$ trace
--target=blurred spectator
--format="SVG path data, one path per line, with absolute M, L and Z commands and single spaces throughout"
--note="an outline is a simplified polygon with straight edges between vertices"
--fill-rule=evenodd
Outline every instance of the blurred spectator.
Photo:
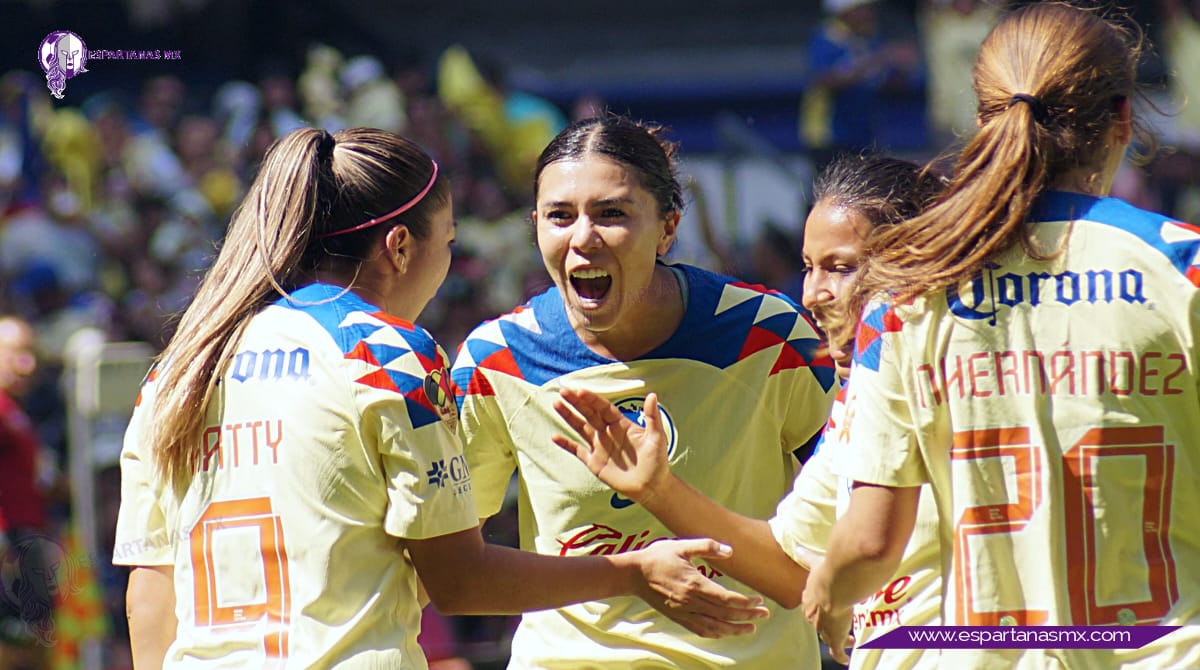
M 227 218 L 241 198 L 242 192 L 241 181 L 232 166 L 231 150 L 222 144 L 220 129 L 216 121 L 209 117 L 195 115 L 182 118 L 176 131 L 175 148 L 187 178 L 195 193 L 202 196 L 211 216 L 221 219 Z
M 345 115 L 350 127 L 375 127 L 398 133 L 405 133 L 406 121 L 403 95 L 394 81 L 387 76 L 381 61 L 371 56 L 364 55 L 349 59 L 341 72 L 341 81 L 347 100 Z
M 1171 151 L 1157 157 L 1153 166 L 1153 173 L 1160 192 L 1162 210 L 1180 218 L 1193 221 L 1200 220 L 1200 66 L 1200 0 L 1162 0 L 1163 19 L 1163 49 L 1168 69 L 1168 80 L 1175 114 L 1168 118 L 1163 133 L 1163 140 L 1172 147 Z
M 752 250 L 752 273 L 746 276 L 768 288 L 778 290 L 799 305 L 803 294 L 804 267 L 799 242 L 776 222 L 769 221 L 764 224 Z
M 898 124 L 897 113 L 904 102 L 910 109 L 914 100 L 921 100 L 924 85 L 918 47 L 913 40 L 886 41 L 880 29 L 876 0 L 823 0 L 822 7 L 827 16 L 812 36 L 809 46 L 810 81 L 802 103 L 801 132 L 817 171 L 838 152 L 856 152 L 887 143 L 888 126 Z M 908 124 L 923 123 L 923 103 L 918 117 L 903 120 Z
M 506 187 L 515 192 L 523 192 L 530 187 L 528 183 L 538 156 L 546 145 L 567 123 L 561 111 L 551 103 L 531 94 L 510 89 L 503 69 L 494 63 L 479 68 L 466 49 L 460 46 L 452 46 L 443 53 L 438 67 L 438 93 L 445 104 L 481 142 Z
M 99 248 L 88 228 L 89 210 L 85 209 L 82 200 L 68 185 L 65 177 L 58 173 L 50 173 L 43 180 L 44 206 L 34 200 L 15 207 L 0 228 L 0 272 L 13 277 L 25 268 L 38 264 L 50 266 L 66 291 L 72 292 L 97 286 L 100 259 Z
M 314 44 L 307 50 L 306 65 L 298 81 L 298 90 L 302 103 L 304 115 L 317 125 L 331 132 L 347 127 L 342 117 L 342 94 L 339 82 L 339 73 L 343 67 L 344 58 L 338 50 L 325 44 Z
M 956 139 L 964 138 L 974 133 L 977 103 L 973 88 L 972 71 L 980 45 L 997 20 L 1005 0 L 924 0 L 920 17 L 921 36 L 928 70 L 928 112 L 937 145 L 942 148 Z
M 222 129 L 222 136 L 229 147 L 233 148 L 237 164 L 245 165 L 247 153 L 245 148 L 249 143 L 259 122 L 262 108 L 262 96 L 254 85 L 244 81 L 235 80 L 226 82 L 218 87 L 213 100 L 213 118 Z
M 54 568 L 46 562 L 45 550 L 48 520 L 42 485 L 39 481 L 39 461 L 45 458 L 38 435 L 31 420 L 19 404 L 19 399 L 31 388 L 37 367 L 33 328 L 21 318 L 0 315 L 0 464 L 0 515 L 6 520 L 8 545 L 0 563 L 0 658 L 7 658 L 11 668 L 45 668 L 45 649 L 53 639 L 52 603 L 55 595 Z
M 258 88 L 261 95 L 262 108 L 266 116 L 265 120 L 269 125 L 270 131 L 274 137 L 281 137 L 294 130 L 308 125 L 296 110 L 296 99 L 295 82 L 285 66 L 276 62 L 270 62 L 264 67 L 258 82 Z M 261 157 L 262 153 L 256 153 L 255 158 Z

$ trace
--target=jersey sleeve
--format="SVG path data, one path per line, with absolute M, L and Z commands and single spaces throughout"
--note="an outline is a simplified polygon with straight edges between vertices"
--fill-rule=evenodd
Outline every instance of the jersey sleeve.
M 475 480 L 477 512 L 479 518 L 488 518 L 498 513 L 501 509 L 509 482 L 517 466 L 515 452 L 496 394 L 483 369 L 475 366 L 461 352 L 452 372 L 456 397 L 460 412 L 459 433 Z
M 900 318 L 893 307 L 883 303 L 872 303 L 865 311 L 856 336 L 854 361 L 847 392 L 847 409 L 843 424 L 846 444 L 833 455 L 833 472 L 850 480 L 892 487 L 919 486 L 929 479 L 921 456 L 915 423 L 910 410 L 904 380 L 900 372 L 903 355 Z
M 153 404 L 151 391 L 154 376 L 153 371 L 143 388 L 126 431 L 119 460 L 121 476 L 121 497 L 115 534 L 113 564 L 132 566 L 161 566 L 174 564 L 174 548 L 161 499 L 162 487 L 157 484 L 153 460 L 145 434 L 145 425 Z
M 794 481 L 791 491 L 780 501 L 773 516 L 768 522 L 776 541 L 788 556 L 801 565 L 808 565 L 797 548 L 823 556 L 828 545 L 829 532 L 836 518 L 837 477 L 830 468 L 831 449 L 820 447 L 804 465 Z
M 360 385 L 363 402 L 362 429 L 365 440 L 377 434 L 379 457 L 387 487 L 388 505 L 384 518 L 384 530 L 395 537 L 423 539 L 461 531 L 477 525 L 470 472 L 454 429 L 456 419 L 444 353 L 428 334 L 419 330 L 405 336 L 413 351 L 390 364 L 394 378 L 409 380 L 398 392 Z

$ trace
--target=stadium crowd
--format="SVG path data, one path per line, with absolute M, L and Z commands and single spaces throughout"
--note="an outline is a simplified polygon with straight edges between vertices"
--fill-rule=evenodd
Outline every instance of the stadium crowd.
M 15 316 L 32 326 L 38 368 L 27 391 L 0 390 L 0 396 L 16 398 L 37 432 L 36 455 L 17 456 L 15 446 L 0 444 L 0 466 L 9 478 L 19 458 L 34 493 L 20 504 L 40 506 L 32 529 L 69 547 L 71 512 L 66 462 L 68 427 L 61 376 L 72 334 L 96 328 L 112 341 L 144 341 L 159 349 L 171 338 L 173 319 L 188 304 L 268 146 L 291 130 L 311 125 L 331 130 L 360 126 L 384 128 L 410 138 L 435 157 L 450 179 L 459 234 L 448 279 L 420 321 L 451 353 L 477 324 L 510 309 L 549 285 L 530 225 L 533 167 L 541 150 L 569 122 L 602 112 L 603 102 L 587 98 L 566 109 L 505 85 L 503 73 L 456 45 L 439 54 L 433 67 L 389 70 L 373 55 L 347 55 L 328 45 L 314 44 L 293 73 L 281 68 L 266 71 L 255 81 L 225 81 L 209 99 L 197 99 L 184 72 L 147 79 L 133 98 L 116 90 L 62 103 L 52 102 L 40 73 L 17 69 L 0 77 L 0 315 Z M 854 109 L 885 109 L 888 99 L 919 100 L 929 142 L 910 153 L 932 158 L 973 128 L 969 73 L 979 44 L 1006 4 L 976 0 L 928 0 L 911 19 L 915 40 L 884 40 L 871 1 L 825 0 L 826 19 L 811 35 L 813 76 L 801 106 L 799 129 L 818 167 L 837 152 L 886 147 L 890 131 Z M 1123 168 L 1113 192 L 1140 207 L 1200 220 L 1200 105 L 1180 106 L 1179 101 L 1200 98 L 1200 69 L 1179 67 L 1200 57 L 1200 1 L 1163 0 L 1158 15 L 1170 19 L 1149 33 L 1160 45 L 1167 89 L 1158 99 L 1169 113 L 1156 122 L 1159 140 L 1170 149 L 1155 156 L 1145 168 Z M 124 610 L 125 570 L 110 565 L 119 478 L 115 452 L 98 456 L 101 547 L 88 564 L 99 587 L 103 624 L 108 668 L 129 667 Z M 436 669 L 502 662 L 516 617 L 442 618 L 428 611 L 423 644 Z M 799 239 L 769 228 L 767 242 L 790 267 L 770 272 L 751 257 L 738 257 L 712 242 L 721 268 L 780 282 L 799 275 Z M 66 647 L 19 627 L 0 625 L 0 646 L 43 646 L 24 667 L 48 667 Z M 494 517 L 484 531 L 491 540 L 516 545 L 516 518 L 512 513 Z M 0 490 L 0 525 L 15 501 Z M 60 641 L 73 633 L 68 623 L 57 622 Z M 0 336 L 6 366 L 10 340 Z

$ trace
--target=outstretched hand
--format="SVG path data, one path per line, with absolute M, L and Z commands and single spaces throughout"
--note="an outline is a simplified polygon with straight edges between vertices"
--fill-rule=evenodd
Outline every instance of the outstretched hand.
M 763 605 L 762 597 L 746 595 L 726 588 L 706 576 L 692 563 L 692 559 L 720 559 L 729 557 L 733 549 L 710 539 L 691 539 L 687 540 L 661 540 L 637 552 L 645 585 L 638 595 L 658 611 L 695 634 L 708 638 L 714 638 L 751 633 L 756 629 L 753 621 L 767 617 L 770 613 Z
M 641 503 L 653 495 L 670 473 L 667 457 L 669 440 L 662 423 L 656 394 L 651 393 L 646 398 L 643 410 L 645 427 L 630 420 L 613 404 L 594 392 L 580 389 L 565 389 L 559 393 L 562 399 L 554 402 L 554 409 L 575 431 L 584 443 L 557 434 L 551 438 L 556 445 L 580 459 L 599 479 L 619 493 Z

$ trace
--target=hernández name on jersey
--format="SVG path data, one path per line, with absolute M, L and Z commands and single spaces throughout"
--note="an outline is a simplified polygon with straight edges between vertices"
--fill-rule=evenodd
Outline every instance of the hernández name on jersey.
M 966 399 L 1042 394 L 1083 396 L 1183 395 L 1188 362 L 1184 352 L 1170 349 L 1140 351 L 1102 346 L 1080 347 L 1067 340 L 1057 349 L 1007 348 L 973 352 L 956 351 L 935 362 L 918 366 L 918 399 L 922 407 L 940 404 L 950 397 Z M 1145 267 L 1123 266 L 1120 256 L 1113 254 L 1113 262 L 1085 270 L 1064 269 L 1053 274 L 1042 268 L 1024 268 L 990 263 L 971 281 L 969 297 L 952 288 L 946 292 L 949 312 L 959 319 L 995 326 L 999 315 L 1010 309 L 1083 309 L 1123 302 L 1129 309 L 1142 310 L 1145 319 L 1154 319 L 1157 312 L 1173 308 L 1155 293 Z M 1137 209 L 1119 200 L 1061 193 L 1049 194 L 1034 212 L 1034 222 L 1076 221 L 1076 225 L 1099 224 L 1135 238 L 1163 257 L 1163 267 L 1176 269 L 1186 280 L 1200 286 L 1200 228 Z M 898 331 L 902 320 L 894 311 L 876 304 L 864 318 L 858 348 L 862 363 L 877 370 L 882 333 Z

